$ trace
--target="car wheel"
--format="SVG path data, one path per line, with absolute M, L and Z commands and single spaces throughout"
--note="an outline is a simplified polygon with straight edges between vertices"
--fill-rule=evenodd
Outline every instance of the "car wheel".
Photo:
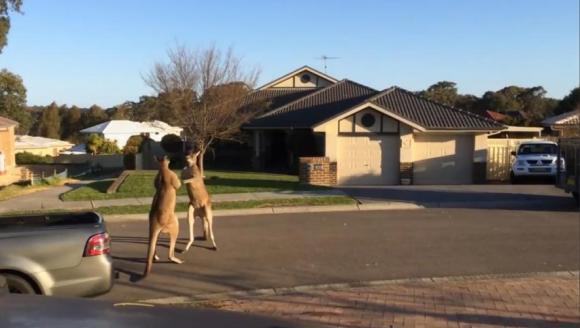
M 578 204 L 580 205 L 580 196 L 578 192 L 572 192 L 572 195 Z
M 516 184 L 518 183 L 518 179 L 512 171 L 510 174 L 510 180 L 511 184 Z
M 34 287 L 25 279 L 17 275 L 11 274 L 1 274 L 5 277 L 8 288 L 9 293 L 16 294 L 36 294 Z

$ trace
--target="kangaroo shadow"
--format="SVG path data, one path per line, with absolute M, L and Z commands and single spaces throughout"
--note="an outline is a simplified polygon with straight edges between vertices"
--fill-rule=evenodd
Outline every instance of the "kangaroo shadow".
M 120 274 L 125 274 L 129 276 L 129 281 L 133 283 L 136 283 L 144 279 L 146 277 L 141 273 L 136 272 L 129 270 L 115 267 L 114 269 L 115 279 L 119 279 L 120 278 Z
M 143 257 L 133 256 L 125 256 L 111 255 L 116 264 L 114 269 L 115 273 L 115 278 L 118 279 L 121 273 L 129 276 L 129 281 L 135 283 L 139 282 L 145 278 L 142 273 L 132 271 L 119 266 L 120 262 L 129 262 L 141 264 L 146 264 L 147 260 L 145 253 Z M 123 243 L 148 245 L 150 240 L 146 237 L 126 236 L 120 236 L 116 237 L 112 237 L 112 243 Z M 169 238 L 159 238 L 157 245 L 157 247 L 162 247 L 169 250 Z M 195 243 L 190 246 L 210 250 L 214 250 L 213 247 L 196 244 Z M 174 263 L 169 260 L 155 260 L 154 263 L 165 264 Z M 177 241 L 184 244 L 188 242 L 188 239 L 184 238 L 179 238 Z M 176 247 L 176 251 L 180 253 L 184 253 L 184 248 L 180 248 Z M 206 240 L 204 237 L 196 237 L 195 240 Z
M 149 237 L 124 236 L 112 236 L 112 243 L 121 243 L 138 244 L 149 245 Z M 160 237 L 157 243 L 157 247 L 169 248 L 169 239 L 164 237 Z M 190 246 L 210 250 L 214 250 L 213 247 L 203 245 L 195 244 L 195 243 Z M 177 243 L 183 244 L 187 244 L 188 240 L 187 238 L 178 238 Z M 203 241 L 208 240 L 204 237 L 200 236 L 196 236 L 194 240 L 197 241 Z M 184 252 L 184 248 L 179 248 L 176 243 L 176 251 L 180 253 Z M 129 261 L 132 258 L 124 258 Z M 114 255 L 113 258 L 117 258 Z M 143 258 L 143 264 L 145 261 Z

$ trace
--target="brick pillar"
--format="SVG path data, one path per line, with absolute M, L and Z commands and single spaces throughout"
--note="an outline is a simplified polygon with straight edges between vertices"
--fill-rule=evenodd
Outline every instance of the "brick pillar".
M 327 186 L 336 185 L 337 181 L 337 167 L 336 162 L 330 162 L 328 157 L 299 157 L 299 179 L 300 183 L 315 185 L 323 185 Z
M 400 165 L 400 183 L 403 185 L 409 185 L 413 184 L 413 163 L 407 163 L 401 162 Z

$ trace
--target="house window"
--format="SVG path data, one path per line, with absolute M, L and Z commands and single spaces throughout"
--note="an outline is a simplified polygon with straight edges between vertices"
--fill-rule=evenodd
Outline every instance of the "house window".
M 361 121 L 361 123 L 364 127 L 369 128 L 373 126 L 375 124 L 376 120 L 374 115 L 370 113 L 366 113 L 362 116 Z
M 305 84 L 311 81 L 311 79 L 310 75 L 306 74 L 304 74 L 300 77 L 300 81 Z

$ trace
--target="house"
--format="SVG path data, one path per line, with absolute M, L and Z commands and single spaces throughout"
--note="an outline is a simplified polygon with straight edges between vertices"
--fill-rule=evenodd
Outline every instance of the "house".
M 63 151 L 70 149 L 75 145 L 69 142 L 56 139 L 47 138 L 35 136 L 21 135 L 17 135 L 15 141 L 15 154 L 26 152 L 36 155 L 41 156 L 57 156 Z
M 253 132 L 252 142 L 255 167 L 267 168 L 278 167 L 290 169 L 298 167 L 302 181 L 309 183 L 351 185 L 440 184 L 466 184 L 486 181 L 487 133 L 504 129 L 504 125 L 487 118 L 428 100 L 399 87 L 391 87 L 380 91 L 347 79 L 339 80 L 306 66 L 266 84 L 253 93 L 292 93 L 293 88 L 303 93 L 295 99 L 271 108 L 245 125 L 244 129 Z
M 575 110 L 571 111 L 565 113 L 548 118 L 542 121 L 542 125 L 548 128 L 551 132 L 557 136 L 564 137 L 580 136 L 580 109 Z
M 173 134 L 180 136 L 183 129 L 179 127 L 174 127 L 162 121 L 142 122 L 138 122 L 127 120 L 112 120 L 81 130 L 80 133 L 86 134 L 98 134 L 109 140 L 115 141 L 120 149 L 122 149 L 126 145 L 127 141 L 131 136 L 140 135 L 146 135 L 150 138 L 156 141 L 160 141 L 165 136 L 169 134 Z
M 530 139 L 541 138 L 543 129 L 542 127 L 531 127 L 517 126 L 507 125 L 511 120 L 512 122 L 512 117 L 495 111 L 485 110 L 484 116 L 495 121 L 506 125 L 506 129 L 499 131 L 495 131 L 489 134 L 489 138 L 494 139 Z
M 20 180 L 20 170 L 16 167 L 15 154 L 15 130 L 19 123 L 10 119 L 4 117 L 0 117 L 0 186 L 6 186 Z
M 489 134 L 489 138 L 494 139 L 532 139 L 541 138 L 542 136 L 543 127 L 536 127 L 514 126 L 508 125 L 504 130 L 496 131 Z

